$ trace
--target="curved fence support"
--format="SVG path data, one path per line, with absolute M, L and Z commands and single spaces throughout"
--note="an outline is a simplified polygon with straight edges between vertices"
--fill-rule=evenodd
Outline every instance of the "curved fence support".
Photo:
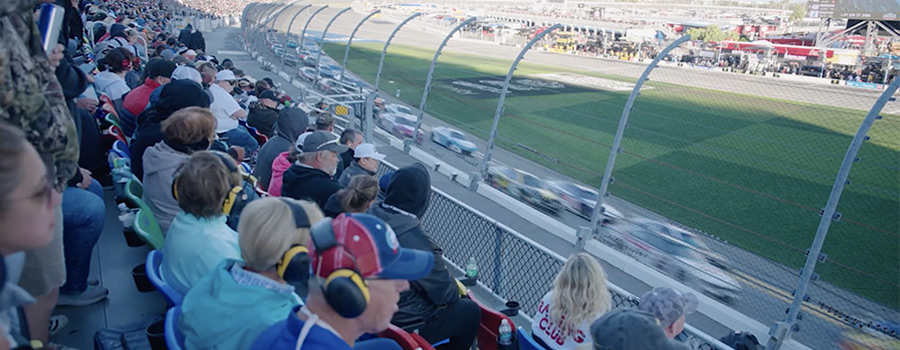
M 538 34 L 524 46 L 513 62 L 505 79 L 498 103 L 495 113 L 489 138 L 478 173 L 471 177 L 469 188 L 472 191 L 476 191 L 479 183 L 487 174 L 492 150 L 495 144 L 498 130 L 499 120 L 503 112 L 505 99 L 508 92 L 510 81 L 519 63 L 532 46 L 543 38 L 543 37 L 561 27 L 558 23 L 547 28 Z
M 892 96 L 900 86 L 900 79 L 895 79 L 893 83 L 888 86 L 870 110 L 861 124 L 848 149 L 843 159 L 827 202 L 822 214 L 812 245 L 808 252 L 806 261 L 801 273 L 799 285 L 795 290 L 793 300 L 788 310 L 788 314 L 784 322 L 776 322 L 770 330 L 770 337 L 766 349 L 778 350 L 785 341 L 789 339 L 799 315 L 802 304 L 806 298 L 810 282 L 814 274 L 815 267 L 820 258 L 820 253 L 832 221 L 837 221 L 836 210 L 844 188 L 848 183 L 849 173 L 853 165 L 857 160 L 857 155 L 862 145 L 868 138 L 867 134 L 876 119 L 880 119 L 879 114 L 887 102 L 892 100 Z
M 281 71 L 283 67 L 284 63 L 284 59 L 287 55 L 287 42 L 291 33 L 291 29 L 295 20 L 299 15 L 299 14 L 312 6 L 311 4 L 307 4 L 301 8 L 292 16 L 288 26 L 285 32 L 285 39 L 283 45 L 285 52 L 281 59 L 279 67 L 279 71 Z M 298 60 L 298 66 L 302 64 Z
M 284 7 L 279 10 L 274 14 L 270 20 L 271 22 L 271 27 L 270 29 L 274 30 L 274 28 L 277 22 L 277 19 L 280 18 L 281 14 L 286 10 L 291 7 L 295 4 L 299 2 L 301 0 L 299 0 L 291 2 Z
M 380 79 L 382 75 L 382 71 L 386 55 L 386 52 L 392 40 L 398 31 L 406 24 L 413 19 L 421 15 L 419 11 L 409 16 L 396 26 L 389 36 L 386 40 L 380 58 L 378 67 L 376 71 L 374 87 L 374 92 L 377 94 L 379 90 Z M 371 135 L 366 134 L 366 139 L 371 139 Z
M 299 38 L 299 43 L 298 48 L 299 46 L 302 50 L 304 44 L 305 34 L 307 30 L 309 25 L 311 22 L 316 16 L 318 14 L 329 7 L 328 5 L 324 5 L 324 6 L 318 9 L 310 15 L 309 19 L 306 22 Z
M 319 51 L 316 56 L 315 67 L 315 73 L 313 79 L 314 81 L 318 80 L 320 72 L 320 67 L 319 65 L 321 57 L 324 51 L 324 41 L 330 27 L 337 18 L 346 12 L 351 10 L 351 7 L 347 7 L 335 14 L 327 24 L 322 33 L 320 41 L 322 43 Z M 299 70 L 299 64 L 298 67 Z
M 596 232 L 598 227 L 603 209 L 603 202 L 607 195 L 608 185 L 611 179 L 613 169 L 617 155 L 621 152 L 620 147 L 626 126 L 636 98 L 640 95 L 640 89 L 649 76 L 652 71 L 656 68 L 658 64 L 669 52 L 683 43 L 690 40 L 690 35 L 685 35 L 670 44 L 662 50 L 644 71 L 637 81 L 624 107 L 613 142 L 598 193 L 595 206 L 591 218 L 591 232 Z
M 278 10 L 282 9 L 281 4 L 273 6 L 264 13 L 265 15 L 260 17 L 256 21 L 260 28 L 265 27 L 271 19 L 273 14 Z M 286 8 L 294 3 L 284 4 L 282 8 Z
M 357 23 L 348 39 L 345 49 L 340 72 L 338 76 L 338 80 L 342 81 L 343 79 L 349 54 L 350 47 L 352 43 L 352 41 L 362 24 L 375 15 L 381 12 L 380 10 L 376 10 L 370 13 Z
M 453 28 L 445 37 L 436 50 L 427 75 L 422 97 L 419 106 L 419 110 L 414 134 L 414 139 L 417 140 L 421 127 L 427 103 L 427 98 L 431 88 L 431 84 L 437 61 L 443 49 L 453 35 L 465 26 L 477 20 L 479 17 L 471 17 Z M 410 148 L 410 142 L 405 142 L 403 151 L 405 154 L 409 154 Z

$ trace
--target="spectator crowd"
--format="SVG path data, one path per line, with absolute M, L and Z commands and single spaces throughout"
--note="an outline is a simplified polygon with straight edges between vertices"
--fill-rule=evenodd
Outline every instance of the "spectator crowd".
M 127 169 L 142 189 L 141 199 L 162 235 L 160 276 L 180 297 L 181 318 L 175 321 L 185 336 L 185 348 L 250 349 L 399 349 L 393 340 L 372 337 L 392 327 L 421 336 L 430 344 L 443 343 L 438 349 L 469 349 L 474 343 L 483 311 L 460 287 L 443 260 L 443 250 L 423 225 L 431 196 L 430 170 L 417 163 L 375 178 L 384 155 L 357 130 L 347 129 L 335 135 L 333 116 L 322 112 L 311 126 L 306 112 L 290 105 L 271 79 L 254 79 L 228 60 L 208 54 L 203 33 L 190 26 L 178 27 L 182 17 L 236 15 L 246 4 L 246 0 L 152 1 L 57 0 L 65 12 L 58 42 L 45 52 L 35 26 L 36 1 L 6 0 L 0 6 L 0 68 L 4 94 L 0 98 L 0 251 L 3 263 L 0 296 L 0 348 L 66 349 L 65 345 L 50 342 L 50 335 L 64 329 L 69 320 L 53 311 L 58 306 L 88 306 L 108 298 L 109 290 L 89 277 L 92 255 L 106 220 L 103 186 L 112 186 L 110 163 L 104 155 L 110 147 L 123 146 Z M 639 309 L 613 309 L 604 271 L 595 258 L 579 253 L 568 260 L 536 312 L 531 337 L 548 349 L 571 349 L 592 344 L 611 349 L 681 349 L 690 344 L 683 332 L 685 316 L 697 309 L 697 298 L 665 286 L 644 294 Z

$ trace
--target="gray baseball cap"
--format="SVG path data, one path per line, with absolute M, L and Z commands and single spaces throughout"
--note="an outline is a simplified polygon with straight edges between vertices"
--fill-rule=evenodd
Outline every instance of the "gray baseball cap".
M 594 345 L 593 350 L 646 350 L 650 349 L 669 350 L 689 350 L 686 345 L 675 340 L 667 338 L 659 321 L 654 315 L 643 311 L 631 308 L 619 308 L 608 312 L 591 324 L 590 331 Z
M 337 136 L 325 131 L 315 131 L 306 137 L 303 143 L 303 152 L 333 151 L 339 154 L 347 151 L 349 147 L 344 145 L 339 144 Z
M 642 296 L 640 300 L 639 309 L 655 315 L 664 327 L 668 326 L 680 318 L 696 311 L 698 306 L 698 298 L 693 294 L 688 292 L 681 293 L 670 287 L 657 287 Z

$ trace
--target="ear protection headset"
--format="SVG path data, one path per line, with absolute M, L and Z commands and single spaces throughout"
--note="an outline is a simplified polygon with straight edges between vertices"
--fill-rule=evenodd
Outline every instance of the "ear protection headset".
M 336 241 L 331 218 L 325 218 L 312 227 L 311 232 L 312 241 L 317 253 L 319 262 L 315 272 L 317 277 L 326 279 L 321 284 L 321 289 L 329 305 L 341 316 L 345 318 L 355 318 L 362 314 L 366 308 L 370 298 L 369 290 L 363 278 L 359 272 L 355 257 Z M 330 267 L 330 270 L 322 270 L 323 261 L 337 262 L 336 266 Z
M 310 274 L 310 256 L 307 248 L 300 244 L 294 244 L 285 252 L 280 260 L 276 265 L 276 270 L 278 275 L 289 284 L 293 285 L 298 295 L 303 296 L 307 294 L 309 276 Z M 298 229 L 311 227 L 308 216 L 303 208 L 299 205 L 289 200 L 280 199 L 290 207 L 297 230 Z
M 227 194 L 224 200 L 223 207 L 223 214 L 227 217 L 230 213 L 236 202 L 243 197 L 244 190 L 240 183 L 236 184 L 231 184 L 232 187 Z M 210 151 L 210 153 L 216 155 L 232 174 L 236 173 L 241 174 L 240 169 L 236 166 L 231 158 L 227 155 L 217 151 Z M 184 164 L 182 164 L 173 176 L 175 177 L 172 186 L 172 194 L 176 201 L 178 200 L 178 194 L 177 187 L 178 179 L 182 173 Z

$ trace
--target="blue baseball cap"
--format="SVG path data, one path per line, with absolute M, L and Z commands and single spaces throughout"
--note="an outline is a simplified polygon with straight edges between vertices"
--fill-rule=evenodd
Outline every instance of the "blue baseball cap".
M 314 225 L 312 229 L 312 243 L 310 249 L 310 255 L 312 262 L 312 269 L 319 277 L 326 278 L 334 271 L 349 266 L 354 266 L 363 278 L 377 277 L 387 279 L 417 280 L 427 275 L 432 269 L 435 255 L 431 252 L 401 247 L 393 229 L 381 219 L 372 215 L 344 213 L 333 219 L 325 218 Z

